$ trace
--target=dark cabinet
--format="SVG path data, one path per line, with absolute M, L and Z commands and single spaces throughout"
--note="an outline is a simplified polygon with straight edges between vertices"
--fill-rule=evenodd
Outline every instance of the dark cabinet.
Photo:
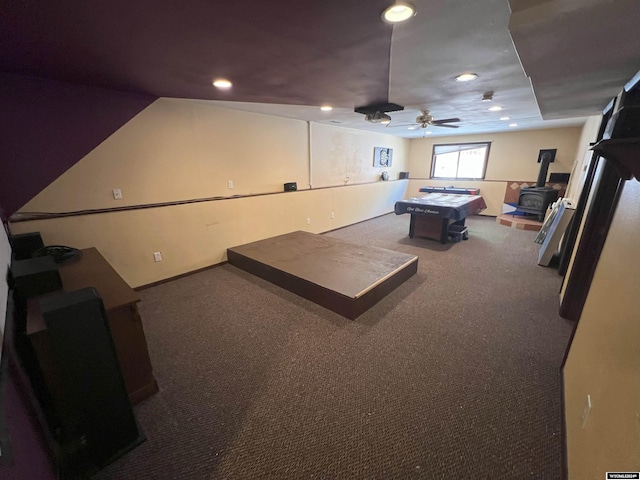
M 104 258 L 96 248 L 82 249 L 82 257 L 59 265 L 59 272 L 62 282 L 63 290 L 69 292 L 89 287 L 94 288 L 102 299 L 121 370 L 125 381 L 127 393 L 132 404 L 136 404 L 158 391 L 158 386 L 153 374 L 142 323 L 137 307 L 140 297 L 118 274 Z M 26 332 L 31 342 L 48 386 L 53 396 L 58 389 L 62 372 L 58 371 L 51 349 L 51 338 L 43 318 L 39 311 L 39 296 L 29 300 L 27 318 Z

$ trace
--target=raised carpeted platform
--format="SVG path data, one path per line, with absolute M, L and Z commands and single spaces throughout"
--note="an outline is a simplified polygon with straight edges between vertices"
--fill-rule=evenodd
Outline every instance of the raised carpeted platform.
M 301 231 L 291 233 L 227 249 L 228 260 L 230 264 L 249 272 L 344 316 L 350 319 L 355 319 L 417 272 L 417 256 L 376 247 L 357 245 L 334 238 Z

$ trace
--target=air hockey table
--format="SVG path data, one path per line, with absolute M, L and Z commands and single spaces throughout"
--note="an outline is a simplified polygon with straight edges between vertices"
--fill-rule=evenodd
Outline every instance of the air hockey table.
M 478 214 L 487 207 L 483 198 L 478 195 L 437 193 L 429 193 L 423 196 L 410 198 L 395 203 L 394 211 L 396 215 L 410 213 L 410 220 L 409 237 L 419 236 L 439 240 L 442 244 L 446 244 L 451 230 L 461 232 L 465 225 L 465 221 L 468 216 Z
M 446 193 L 453 194 L 476 195 L 480 195 L 480 188 L 457 188 L 452 186 L 448 187 L 434 187 L 424 186 L 419 189 L 419 192 L 428 193 Z

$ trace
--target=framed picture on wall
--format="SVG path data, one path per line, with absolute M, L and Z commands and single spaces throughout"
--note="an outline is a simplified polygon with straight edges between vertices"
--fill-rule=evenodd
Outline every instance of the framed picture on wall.
M 379 147 L 374 147 L 374 167 L 390 167 L 392 164 L 392 155 L 393 149 L 389 148 Z

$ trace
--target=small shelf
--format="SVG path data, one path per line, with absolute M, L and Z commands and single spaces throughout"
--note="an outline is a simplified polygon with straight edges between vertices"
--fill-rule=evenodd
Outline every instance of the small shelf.
M 629 181 L 633 176 L 640 181 L 640 137 L 632 138 L 621 138 L 602 140 L 595 144 L 591 149 L 601 156 L 613 162 L 617 167 L 622 178 Z

